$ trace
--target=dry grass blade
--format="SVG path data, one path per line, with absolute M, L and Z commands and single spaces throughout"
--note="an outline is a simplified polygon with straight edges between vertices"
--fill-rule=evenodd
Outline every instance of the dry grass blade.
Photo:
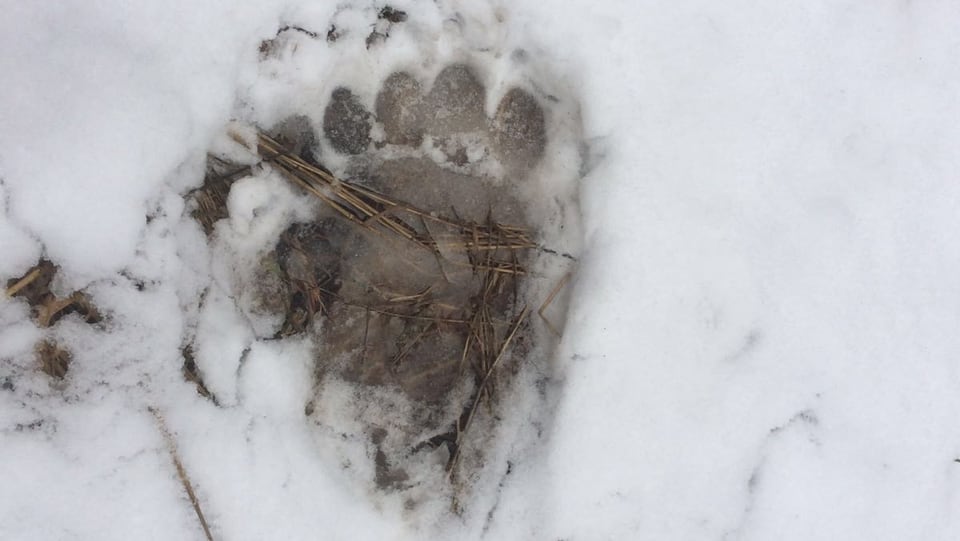
M 156 408 L 150 407 L 147 409 L 153 416 L 162 435 L 167 446 L 168 452 L 175 467 L 177 474 L 197 516 L 206 538 L 209 541 L 213 541 L 213 537 L 209 526 L 202 511 L 200 504 L 188 475 L 180 458 L 175 439 L 173 435 L 169 430 L 163 417 Z
M 469 320 L 431 315 L 407 314 L 391 310 L 381 309 L 360 303 L 350 301 L 328 289 L 318 288 L 320 291 L 329 295 L 345 305 L 365 310 L 369 312 L 396 318 L 427 321 L 438 323 L 445 323 L 459 325 L 467 325 L 471 323 Z
M 556 297 L 571 278 L 571 274 L 569 272 L 560 280 L 550 293 L 544 302 L 538 310 L 538 314 L 548 328 L 558 337 L 563 336 L 560 332 L 545 315 L 545 312 L 549 306 L 553 303 Z
M 403 361 L 416 346 L 416 345 L 420 343 L 427 334 L 436 329 L 435 323 L 431 322 L 422 329 L 414 338 L 409 341 L 395 357 L 392 362 L 392 366 L 394 370 L 397 370 Z
M 403 290 L 388 282 L 365 284 L 362 300 L 347 298 L 321 285 L 317 287 L 328 298 L 340 304 L 365 310 L 360 364 L 366 361 L 371 316 L 380 315 L 404 319 L 403 334 L 396 341 L 396 348 L 382 361 L 396 372 L 419 353 L 419 346 L 432 347 L 427 341 L 432 332 L 453 333 L 462 343 L 459 376 L 472 378 L 474 392 L 464 403 L 454 429 L 442 436 L 450 451 L 446 472 L 452 477 L 457 471 L 466 437 L 482 403 L 492 407 L 498 369 L 518 342 L 532 310 L 520 301 L 519 283 L 529 273 L 522 263 L 531 249 L 543 251 L 528 228 L 495 222 L 492 209 L 486 219 L 479 222 L 462 219 L 453 208 L 444 213 L 427 211 L 362 184 L 343 180 L 294 154 L 270 136 L 259 133 L 256 151 L 264 163 L 288 180 L 321 200 L 335 216 L 361 229 L 358 238 L 367 238 L 374 233 L 376 246 L 385 246 L 380 239 L 412 245 L 432 253 L 432 258 L 420 251 L 407 260 L 404 255 L 410 245 L 397 246 L 397 252 L 406 266 L 423 275 L 436 275 L 436 288 Z M 538 312 L 542 318 L 562 287 L 560 283 Z M 452 297 L 447 289 L 458 288 Z M 432 269 L 433 259 L 437 261 L 437 270 Z M 430 447 L 439 444 L 431 438 Z
M 48 301 L 37 307 L 37 316 L 38 324 L 42 327 L 49 327 L 56 316 L 74 304 L 75 300 L 74 296 L 62 298 L 57 298 L 51 296 Z
M 411 302 L 416 303 L 420 301 L 425 300 L 428 294 L 429 294 L 433 287 L 431 285 L 419 293 L 412 295 L 398 296 L 390 297 L 387 302 L 394 303 L 402 303 Z
M 457 426 L 457 439 L 454 450 L 447 464 L 448 474 L 452 476 L 460 457 L 463 443 L 464 436 L 469 430 L 483 397 L 485 388 L 490 384 L 492 376 L 504 357 L 511 343 L 524 322 L 529 312 L 529 308 L 525 306 L 514 323 L 509 333 L 504 340 L 495 359 L 488 368 L 476 392 L 464 419 Z
M 431 250 L 438 249 L 438 243 L 428 231 L 422 233 L 399 216 L 403 213 L 409 217 L 442 224 L 457 231 L 459 235 L 443 241 L 442 247 L 449 248 L 496 250 L 501 249 L 513 250 L 533 248 L 537 246 L 524 228 L 496 223 L 481 225 L 437 215 L 370 189 L 340 179 L 292 154 L 273 138 L 261 133 L 258 140 L 258 154 L 290 180 L 318 197 L 345 218 L 365 228 L 383 233 L 393 233 Z M 499 266 L 492 266 L 499 272 L 506 272 Z
M 192 197 L 197 206 L 191 214 L 201 225 L 207 236 L 211 235 L 215 227 L 216 222 L 227 217 L 227 200 L 232 184 L 241 177 L 250 174 L 251 166 L 239 166 L 223 171 L 231 166 L 228 162 L 209 154 L 207 172 L 202 186 L 188 192 L 187 196 Z
M 5 295 L 8 297 L 12 297 L 29 285 L 41 274 L 41 267 L 37 267 L 32 270 L 29 273 L 5 290 Z

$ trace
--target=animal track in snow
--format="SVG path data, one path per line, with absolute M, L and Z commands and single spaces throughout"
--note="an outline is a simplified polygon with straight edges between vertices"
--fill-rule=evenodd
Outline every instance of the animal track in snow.
M 362 448 L 370 463 L 350 465 L 382 492 L 401 494 L 406 509 L 434 499 L 438 491 L 460 497 L 467 488 L 484 489 L 482 471 L 503 471 L 510 433 L 538 416 L 529 410 L 542 401 L 543 382 L 550 379 L 549 359 L 564 321 L 566 284 L 579 244 L 575 193 L 580 164 L 580 130 L 576 101 L 562 92 L 523 51 L 501 52 L 470 45 L 462 20 L 418 23 L 418 14 L 384 10 L 341 13 L 324 36 L 289 25 L 261 47 L 263 71 L 273 80 L 292 78 L 312 53 L 334 56 L 322 83 L 299 81 L 295 98 L 279 93 L 251 119 L 269 128 L 257 135 L 253 129 L 237 135 L 261 160 L 248 166 L 254 179 L 236 187 L 237 168 L 215 167 L 196 197 L 203 221 L 234 275 L 229 286 L 260 341 L 308 338 L 314 345 L 314 389 L 304 409 L 324 434 L 337 435 L 344 447 Z M 290 212 L 275 200 L 252 209 L 241 203 L 250 191 L 255 199 L 269 176 L 291 180 L 294 199 L 315 201 Z M 374 17 L 372 27 L 339 21 L 361 20 Z M 214 225 L 227 214 L 231 227 Z M 256 232 L 256 221 L 271 224 Z M 444 54 L 424 52 L 433 45 Z

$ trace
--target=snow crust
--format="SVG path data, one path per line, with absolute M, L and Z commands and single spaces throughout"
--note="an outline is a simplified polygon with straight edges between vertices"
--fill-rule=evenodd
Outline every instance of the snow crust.
M 953 2 L 682 2 L 667 4 L 572 0 L 509 3 L 408 1 L 390 5 L 418 13 L 416 32 L 397 32 L 386 52 L 328 74 L 336 53 L 304 54 L 277 64 L 258 62 L 258 45 L 287 23 L 317 30 L 364 27 L 374 6 L 353 9 L 303 2 L 60 2 L 55 6 L 5 2 L 0 28 L 0 280 L 21 276 L 42 254 L 61 266 L 57 291 L 85 290 L 108 317 L 94 328 L 69 315 L 49 330 L 35 326 L 23 301 L 0 299 L 0 538 L 203 539 L 149 407 L 163 412 L 217 539 L 311 538 L 604 539 L 952 539 L 960 536 L 957 514 L 960 396 L 958 317 L 960 313 L 960 153 L 960 40 L 953 27 L 960 10 Z M 513 60 L 487 64 L 491 93 L 519 81 L 550 80 L 582 104 L 584 149 L 571 139 L 550 148 L 559 171 L 582 163 L 581 200 L 584 245 L 554 379 L 545 385 L 550 415 L 538 419 L 543 440 L 530 447 L 528 418 L 505 419 L 502 429 L 518 442 L 492 459 L 511 463 L 510 473 L 483 494 L 488 514 L 429 526 L 379 505 L 344 473 L 342 447 L 312 433 L 301 408 L 310 392 L 307 345 L 257 341 L 277 324 L 233 307 L 237 274 L 218 253 L 253 264 L 262 255 L 243 239 L 266 239 L 309 210 L 255 176 L 230 197 L 231 219 L 220 223 L 210 248 L 181 197 L 202 180 L 205 151 L 230 148 L 220 137 L 234 112 L 265 125 L 322 103 L 335 84 L 347 84 L 371 103 L 385 65 L 436 66 L 478 49 Z M 33 346 L 47 336 L 71 345 L 75 355 L 66 384 L 53 386 L 34 366 Z M 201 399 L 180 373 L 182 346 L 196 339 L 196 357 L 222 407 Z M 548 184 L 529 188 L 543 198 L 542 219 L 562 220 L 550 198 L 570 196 Z

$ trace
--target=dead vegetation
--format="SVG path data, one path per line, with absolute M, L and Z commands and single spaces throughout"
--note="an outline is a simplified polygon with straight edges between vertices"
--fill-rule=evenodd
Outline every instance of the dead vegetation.
M 64 297 L 58 297 L 50 289 L 58 269 L 53 263 L 45 259 L 42 259 L 22 277 L 9 280 L 6 289 L 6 296 L 25 299 L 31 308 L 32 316 L 38 326 L 46 328 L 52 326 L 63 317 L 72 313 L 78 314 L 86 323 L 93 324 L 100 322 L 103 318 L 87 294 L 80 292 L 74 292 Z
M 36 345 L 35 350 L 40 370 L 55 380 L 63 380 L 67 374 L 72 358 L 72 354 L 52 340 L 42 340 Z
M 178 478 L 185 492 L 189 499 L 203 531 L 207 541 L 213 541 L 213 536 L 204 514 L 198 498 L 194 489 L 193 484 L 182 461 L 174 435 L 169 429 L 163 416 L 155 407 L 149 407 L 148 410 L 153 416 L 158 429 L 163 437 L 169 455 L 177 473 Z
M 385 243 L 393 251 L 413 250 L 431 254 L 440 264 L 426 273 L 466 267 L 474 278 L 469 282 L 476 290 L 444 296 L 431 285 L 421 291 L 402 294 L 386 291 L 349 298 L 332 285 L 334 276 L 327 276 L 325 282 L 296 283 L 296 289 L 303 297 L 311 299 L 308 316 L 321 311 L 333 300 L 366 311 L 368 328 L 371 315 L 406 320 L 394 351 L 389 357 L 389 370 L 397 371 L 413 351 L 438 334 L 452 335 L 461 345 L 456 367 L 460 378 L 471 377 L 474 390 L 460 417 L 448 431 L 422 442 L 417 448 L 446 445 L 449 453 L 446 469 L 451 478 L 456 474 L 466 436 L 482 404 L 492 400 L 498 367 L 509 357 L 515 338 L 527 329 L 529 308 L 521 303 L 518 294 L 520 280 L 528 273 L 522 262 L 537 245 L 525 226 L 497 223 L 490 215 L 484 223 L 471 222 L 433 210 L 422 209 L 365 186 L 343 180 L 293 154 L 273 138 L 261 133 L 258 137 L 257 151 L 261 158 L 294 183 L 320 199 L 344 221 Z M 361 348 L 364 355 L 370 348 L 366 331 Z M 424 397 L 431 399 L 443 397 L 445 388 Z
M 559 254 L 539 246 L 525 225 L 499 223 L 490 212 L 482 222 L 461 219 L 455 210 L 425 209 L 360 183 L 340 179 L 284 141 L 259 132 L 255 145 L 263 166 L 271 167 L 299 188 L 321 200 L 330 211 L 328 217 L 288 228 L 280 237 L 273 253 L 289 296 L 285 320 L 275 339 L 305 332 L 317 317 L 324 316 L 325 341 L 337 352 L 351 359 L 340 375 L 361 384 L 399 387 L 415 400 L 425 403 L 443 402 L 456 381 L 470 381 L 472 390 L 465 402 L 452 407 L 459 412 L 455 421 L 440 430 L 426 426 L 424 438 L 405 452 L 442 447 L 447 449 L 446 475 L 455 484 L 461 471 L 467 437 L 485 404 L 493 411 L 499 383 L 506 381 L 530 348 L 530 309 L 520 295 L 522 281 L 530 276 L 526 263 L 536 253 Z M 251 167 L 236 167 L 214 158 L 203 186 L 193 194 L 198 204 L 194 214 L 209 235 L 216 221 L 227 216 L 225 204 L 231 183 L 250 171 Z M 389 277 L 398 270 L 361 269 L 364 281 L 342 268 L 341 250 L 355 238 L 383 253 L 396 254 L 410 266 L 409 274 L 430 276 L 425 283 L 408 278 L 399 285 Z M 385 489 L 395 488 L 405 475 L 377 443 L 377 471 Z M 208 396 L 189 348 L 185 349 L 184 377 L 196 384 L 201 395 Z M 551 331 L 560 334 L 544 313 L 565 286 L 569 276 L 557 283 L 537 312 Z M 364 321 L 362 334 L 337 323 L 349 319 Z M 423 358 L 428 358 L 429 367 L 413 367 Z M 240 136 L 233 136 L 240 144 L 248 145 Z
M 536 247 L 526 228 L 495 223 L 480 224 L 463 221 L 418 208 L 365 187 L 336 178 L 329 172 L 289 153 L 280 143 L 265 134 L 260 133 L 257 151 L 265 161 L 278 169 L 285 177 L 320 199 L 347 220 L 370 231 L 398 236 L 433 252 L 443 248 L 464 250 L 476 259 L 472 266 L 477 270 L 491 270 L 498 273 L 523 274 L 524 270 L 512 260 L 500 261 L 480 256 L 501 250 L 522 250 Z M 428 226 L 417 227 L 417 222 L 428 222 L 447 229 L 450 233 L 434 236 Z
M 183 357 L 182 374 L 186 381 L 194 384 L 199 395 L 211 401 L 215 405 L 220 406 L 217 398 L 209 391 L 202 378 L 194 356 L 192 346 L 186 345 L 181 351 Z
M 24 299 L 30 307 L 33 320 L 41 328 L 50 328 L 68 314 L 76 314 L 86 323 L 95 324 L 101 321 L 102 317 L 88 295 L 78 291 L 60 298 L 50 290 L 59 269 L 50 260 L 42 259 L 22 276 L 8 281 L 5 291 L 7 297 Z M 66 376 L 72 360 L 72 353 L 52 339 L 45 339 L 34 347 L 39 370 L 56 380 L 63 380 Z
M 189 192 L 186 197 L 194 201 L 195 205 L 190 215 L 199 223 L 208 238 L 213 234 L 216 222 L 228 217 L 227 200 L 233 183 L 251 173 L 251 167 L 232 164 L 214 155 L 208 154 L 204 182 L 200 187 Z M 199 394 L 218 405 L 216 398 L 206 387 L 200 370 L 195 361 L 192 346 L 188 344 L 182 350 L 183 363 L 181 371 L 185 381 L 193 383 Z
M 203 185 L 189 194 L 196 202 L 196 208 L 192 211 L 192 215 L 201 225 L 207 236 L 211 236 L 216 222 L 228 216 L 227 207 L 227 199 L 233 182 L 250 173 L 250 166 L 234 166 L 216 156 L 208 155 L 207 169 Z

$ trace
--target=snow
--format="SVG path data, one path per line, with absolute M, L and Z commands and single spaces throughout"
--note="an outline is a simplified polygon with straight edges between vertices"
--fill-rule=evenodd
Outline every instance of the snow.
M 0 280 L 21 276 L 42 254 L 62 267 L 57 293 L 83 289 L 108 316 L 94 328 L 72 314 L 50 329 L 37 328 L 22 300 L 0 300 L 0 384 L 0 448 L 0 538 L 197 538 L 203 535 L 148 406 L 163 413 L 217 539 L 310 538 L 665 539 L 953 539 L 960 536 L 957 514 L 960 395 L 958 319 L 960 312 L 960 182 L 960 124 L 960 39 L 952 29 L 960 10 L 954 2 L 670 3 L 563 0 L 536 2 L 398 2 L 416 31 L 395 33 L 395 46 L 358 63 L 342 50 L 365 35 L 346 36 L 343 49 L 287 32 L 302 54 L 259 63 L 257 47 L 285 23 L 326 32 L 329 23 L 362 29 L 371 11 L 293 1 L 242 6 L 227 2 L 60 2 L 55 8 L 6 1 L 0 31 L 0 250 Z M 240 312 L 230 296 L 270 239 L 309 210 L 265 172 L 246 179 L 230 197 L 231 219 L 219 223 L 210 247 L 181 195 L 201 182 L 205 151 L 238 152 L 222 137 L 229 120 L 276 122 L 295 110 L 322 116 L 322 97 L 341 81 L 372 101 L 381 72 L 403 62 L 429 75 L 465 49 L 483 60 L 492 89 L 525 78 L 550 82 L 559 94 L 558 118 L 584 129 L 550 148 L 555 155 L 528 190 L 543 197 L 539 214 L 555 232 L 567 188 L 546 180 L 584 160 L 579 191 L 584 246 L 572 288 L 569 318 L 546 392 L 549 414 L 504 420 L 505 446 L 491 461 L 511 463 L 511 473 L 480 493 L 485 516 L 445 519 L 428 505 L 415 517 L 363 489 L 342 466 L 349 454 L 362 469 L 364 444 L 317 433 L 302 414 L 311 389 L 308 344 L 263 342 L 278 322 L 262 320 L 246 299 Z M 45 336 L 73 345 L 74 358 L 67 384 L 51 386 L 33 365 L 32 345 Z M 182 346 L 190 342 L 220 408 L 201 398 L 180 374 Z M 322 407 L 353 403 L 344 389 L 333 389 Z M 528 412 L 544 403 L 521 394 L 518 411 Z M 542 439 L 529 442 L 530 422 L 541 422 Z M 526 63 L 509 56 L 518 46 L 526 50 Z
M 674 9 L 575 5 L 536 13 L 541 33 L 572 33 L 564 41 L 590 44 L 586 51 L 566 47 L 568 62 L 580 68 L 584 89 L 588 137 L 602 137 L 600 163 L 584 181 L 584 218 L 589 249 L 580 273 L 566 348 L 569 365 L 547 472 L 555 512 L 550 534 L 580 538 L 952 538 L 957 526 L 949 512 L 955 480 L 951 465 L 959 443 L 950 426 L 957 413 L 954 328 L 957 318 L 956 251 L 957 156 L 947 149 L 957 141 L 955 93 L 957 89 L 956 39 L 942 23 L 957 15 L 947 4 L 874 9 L 852 3 L 794 6 L 680 4 Z M 560 14 L 572 11 L 585 13 L 569 26 Z M 592 62 L 592 50 L 605 51 L 609 61 Z M 811 421 L 790 421 L 808 411 Z
M 68 265 L 78 284 L 115 271 L 133 256 L 143 221 L 146 200 L 154 194 L 162 178 L 198 148 L 204 148 L 229 112 L 244 46 L 255 47 L 257 26 L 271 24 L 269 5 L 257 12 L 219 1 L 199 10 L 190 2 L 155 2 L 136 6 L 119 2 L 60 2 L 55 10 L 9 2 L 2 26 L 4 54 L 0 59 L 0 71 L 6 74 L 0 110 L 5 125 L 0 141 L 11 216 L 40 239 L 49 256 Z M 38 184 L 46 189 L 29 189 Z

